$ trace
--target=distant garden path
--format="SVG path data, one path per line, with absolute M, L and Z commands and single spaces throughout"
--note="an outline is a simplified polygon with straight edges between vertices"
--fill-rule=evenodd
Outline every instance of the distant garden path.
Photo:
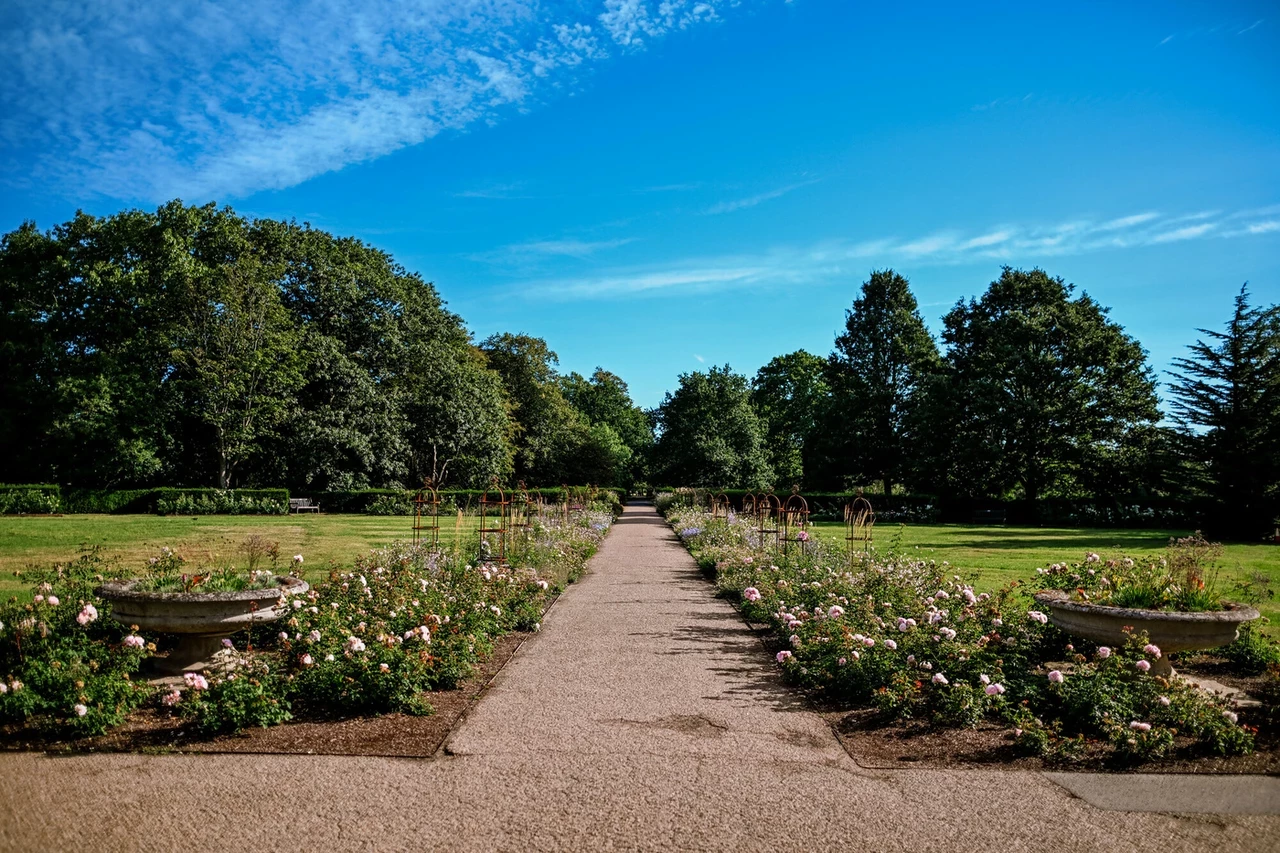
M 606 541 L 583 581 L 569 588 L 546 618 L 542 631 L 517 654 L 435 760 L 289 756 L 89 756 L 55 759 L 26 754 L 0 756 L 0 849 L 169 849 L 192 845 L 213 849 L 631 849 L 860 849 L 1257 850 L 1280 839 L 1280 817 L 1258 815 L 1183 818 L 1146 812 L 1124 814 L 1098 809 L 1036 772 L 864 770 L 845 754 L 823 719 L 784 685 L 760 645 L 729 605 L 716 599 L 694 563 L 651 507 L 631 505 Z M 1129 777 L 1114 788 L 1071 785 L 1086 798 L 1115 807 L 1149 793 L 1177 795 L 1185 777 Z M 1275 793 L 1274 779 L 1247 777 L 1223 782 Z M 1184 803 L 1204 802 L 1216 789 L 1184 790 Z M 1211 779 L 1187 782 L 1191 787 L 1221 783 Z

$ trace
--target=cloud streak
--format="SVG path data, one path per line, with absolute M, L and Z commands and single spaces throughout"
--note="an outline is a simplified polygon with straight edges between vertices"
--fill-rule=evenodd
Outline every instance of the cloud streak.
M 542 240 L 511 244 L 498 250 L 496 254 L 508 258 L 524 259 L 545 256 L 558 256 L 578 258 L 584 258 L 594 254 L 623 246 L 635 242 L 635 238 L 619 238 L 599 241 L 586 241 L 574 239 Z
M 1194 240 L 1251 238 L 1280 233 L 1279 205 L 1242 211 L 1169 215 L 1150 211 L 1102 220 L 1076 219 L 1048 225 L 1001 225 L 970 235 L 956 229 L 906 238 L 887 237 L 869 240 L 831 240 L 805 247 L 779 247 L 763 253 L 677 259 L 663 264 L 607 269 L 591 276 L 522 283 L 521 292 L 537 298 L 582 299 L 612 299 L 665 294 L 675 289 L 683 293 L 699 293 L 730 288 L 789 284 L 810 285 L 863 273 L 869 265 L 895 266 L 906 263 L 937 266 L 988 261 L 1031 266 L 1050 258 L 1102 251 L 1160 247 Z
M 639 49 L 670 32 L 716 20 L 740 0 L 584 0 L 575 4 L 548 4 L 533 0 L 367 0 L 356 6 L 294 2 L 264 4 L 242 0 L 180 4 L 139 4 L 126 0 L 104 0 L 86 5 L 60 2 L 17 4 L 0 24 L 0 103 L 0 154 L 37 164 L 26 181 L 125 199 L 157 201 L 178 195 L 191 200 L 283 188 L 482 122 L 496 121 L 512 110 L 529 108 L 542 98 L 573 87 L 588 65 Z
M 756 206 L 764 202 L 778 198 L 800 188 L 817 182 L 813 180 L 792 184 L 744 198 L 720 202 L 710 207 L 704 212 L 709 215 L 718 215 L 732 212 Z

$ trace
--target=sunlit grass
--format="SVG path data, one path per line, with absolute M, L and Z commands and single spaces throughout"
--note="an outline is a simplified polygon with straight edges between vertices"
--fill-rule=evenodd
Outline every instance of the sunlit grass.
M 171 547 L 195 566 L 235 564 L 243 560 L 239 545 L 253 533 L 280 544 L 280 566 L 289 566 L 294 554 L 303 554 L 305 574 L 313 577 L 327 572 L 331 564 L 348 567 L 358 554 L 399 540 L 411 541 L 413 520 L 409 517 L 354 515 L 223 516 L 85 515 L 42 517 L 0 517 L 0 596 L 29 595 L 28 585 L 12 573 L 34 565 L 43 567 L 75 559 L 83 549 L 98 546 L 103 557 L 119 561 L 123 567 L 141 566 L 162 547 Z M 476 517 L 441 514 L 440 537 L 445 541 L 461 536 L 475 537 Z
M 874 528 L 873 544 L 880 552 L 895 546 L 907 553 L 950 563 L 962 575 L 974 575 L 978 587 L 987 591 L 1014 580 L 1035 578 L 1035 569 L 1056 562 L 1080 562 L 1090 550 L 1104 556 L 1125 554 L 1135 556 L 1161 552 L 1171 537 L 1188 536 L 1191 530 L 1133 530 L 1090 528 L 1042 528 L 957 525 L 881 525 Z M 1257 573 L 1269 577 L 1276 592 L 1280 596 L 1280 545 L 1260 544 L 1225 544 L 1217 585 L 1225 592 L 1236 582 Z M 843 523 L 819 522 L 812 525 L 817 536 L 827 539 L 841 539 L 846 535 Z M 1280 625 L 1280 601 L 1274 600 L 1260 602 L 1258 609 L 1276 625 Z

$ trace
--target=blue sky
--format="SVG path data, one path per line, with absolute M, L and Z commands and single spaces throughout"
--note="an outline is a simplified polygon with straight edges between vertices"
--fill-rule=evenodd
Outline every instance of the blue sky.
M 749 374 L 773 356 L 801 348 L 825 355 L 860 284 L 872 269 L 891 266 L 909 277 L 931 327 L 957 299 L 979 295 L 1004 265 L 1041 266 L 1089 292 L 1147 347 L 1160 370 L 1194 338 L 1196 326 L 1220 327 L 1239 284 L 1248 279 L 1257 302 L 1280 302 L 1280 9 L 1273 3 L 874 4 L 820 0 L 444 0 L 343 3 L 7 3 L 0 12 L 0 230 L 30 219 L 47 228 L 82 209 L 99 215 L 170 199 L 226 203 L 249 215 L 296 219 L 379 246 L 433 282 L 477 336 L 513 330 L 546 338 L 568 371 L 605 366 L 627 379 L 638 402 L 654 406 L 682 373 L 723 362 Z

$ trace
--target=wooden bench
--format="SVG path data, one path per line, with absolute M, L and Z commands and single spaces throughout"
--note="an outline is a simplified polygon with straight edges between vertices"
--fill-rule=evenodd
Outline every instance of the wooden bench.
M 1006 524 L 1007 512 L 1005 509 L 980 509 L 973 512 L 973 524 Z
M 319 505 L 312 503 L 311 498 L 289 498 L 289 508 L 292 513 L 300 513 L 305 511 L 316 512 L 320 511 Z

